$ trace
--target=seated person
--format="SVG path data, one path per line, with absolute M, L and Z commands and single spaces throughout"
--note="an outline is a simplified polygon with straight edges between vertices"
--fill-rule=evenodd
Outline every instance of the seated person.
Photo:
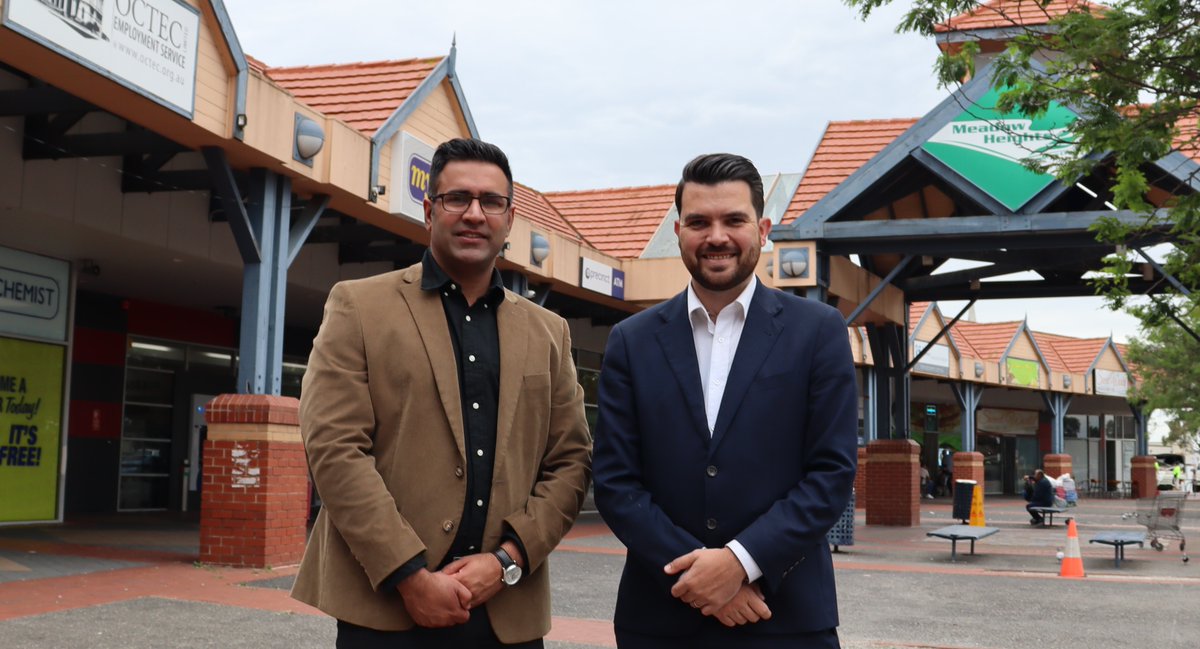
M 921 488 L 926 498 L 934 499 L 934 495 L 935 484 L 932 479 L 928 470 L 924 464 L 921 464 L 919 472 Z
M 1038 468 L 1032 478 L 1026 475 L 1025 498 L 1029 503 L 1026 508 L 1031 517 L 1030 525 L 1044 525 L 1044 515 L 1040 512 L 1031 510 L 1035 507 L 1050 507 L 1054 505 L 1054 491 L 1053 486 L 1042 470 Z

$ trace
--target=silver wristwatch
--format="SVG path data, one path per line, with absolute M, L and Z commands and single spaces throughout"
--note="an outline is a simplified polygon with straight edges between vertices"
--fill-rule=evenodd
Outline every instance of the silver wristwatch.
M 507 586 L 513 586 L 517 584 L 522 576 L 522 569 L 513 559 L 506 550 L 501 547 L 496 550 L 492 553 L 498 560 L 502 569 L 501 581 Z

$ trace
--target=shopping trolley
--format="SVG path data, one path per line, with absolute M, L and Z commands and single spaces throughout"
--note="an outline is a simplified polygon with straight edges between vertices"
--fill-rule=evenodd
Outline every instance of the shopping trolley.
M 1158 551 L 1162 551 L 1164 547 L 1162 540 L 1178 540 L 1183 562 L 1188 562 L 1189 558 L 1185 552 L 1186 542 L 1182 529 L 1183 512 L 1186 501 L 1186 493 L 1169 491 L 1171 492 L 1159 492 L 1156 497 L 1138 500 L 1138 511 L 1121 515 L 1123 519 L 1134 518 L 1137 523 L 1147 528 L 1151 547 Z

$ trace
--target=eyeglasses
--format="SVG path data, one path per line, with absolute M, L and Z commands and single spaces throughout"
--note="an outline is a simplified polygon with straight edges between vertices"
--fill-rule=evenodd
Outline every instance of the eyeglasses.
M 431 201 L 441 201 L 443 209 L 447 212 L 457 214 L 465 213 L 469 209 L 472 202 L 478 200 L 483 213 L 495 216 L 504 214 L 510 206 L 510 199 L 506 196 L 494 194 L 485 194 L 478 196 L 463 192 L 448 192 L 431 197 Z

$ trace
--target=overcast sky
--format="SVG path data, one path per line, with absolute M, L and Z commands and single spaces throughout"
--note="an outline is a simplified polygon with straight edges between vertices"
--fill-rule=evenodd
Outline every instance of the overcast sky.
M 457 72 L 480 135 L 506 149 L 517 179 L 541 191 L 601 188 L 675 183 L 682 165 L 700 152 L 729 151 L 750 157 L 763 173 L 803 172 L 829 120 L 921 117 L 947 95 L 935 83 L 931 69 L 938 49 L 930 39 L 893 33 L 901 12 L 887 7 L 863 23 L 840 0 L 640 1 L 462 0 L 224 0 L 244 51 L 272 66 L 404 59 L 444 55 L 457 37 Z M 1105 311 L 1097 299 L 980 302 L 975 310 L 980 321 L 1028 318 L 1033 329 L 1082 337 L 1114 335 L 1120 342 L 1137 332 L 1133 318 Z

